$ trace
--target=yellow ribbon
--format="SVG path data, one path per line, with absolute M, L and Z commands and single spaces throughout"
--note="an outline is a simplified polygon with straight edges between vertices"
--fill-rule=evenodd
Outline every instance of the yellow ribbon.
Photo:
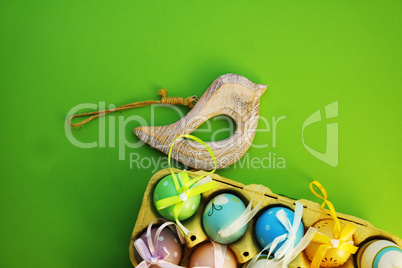
M 313 242 L 321 244 L 318 249 L 315 255 L 311 264 L 311 268 L 317 268 L 320 266 L 322 258 L 323 258 L 327 250 L 331 248 L 338 248 L 352 254 L 356 253 L 358 248 L 348 242 L 348 241 L 357 228 L 349 223 L 341 232 L 341 228 L 339 220 L 336 215 L 336 212 L 332 203 L 327 200 L 328 195 L 324 187 L 317 181 L 313 181 L 310 185 L 310 189 L 314 195 L 324 200 L 324 201 L 321 205 L 321 209 L 325 209 L 325 205 L 327 205 L 329 209 L 330 214 L 335 223 L 333 231 L 334 240 L 326 235 L 321 233 L 317 232 L 311 241 Z M 313 186 L 319 187 L 317 188 L 322 192 L 322 196 L 314 190 Z
M 327 205 L 329 209 L 329 212 L 331 216 L 335 222 L 334 230 L 333 231 L 334 237 L 335 239 L 339 238 L 340 230 L 340 223 L 338 218 L 337 218 L 335 210 L 333 204 L 328 200 L 327 199 L 328 196 L 326 191 L 324 187 L 317 181 L 314 181 L 310 183 L 310 189 L 314 195 L 324 200 L 324 201 L 321 205 L 321 209 L 325 209 L 325 205 Z M 319 188 L 319 189 L 323 195 L 323 197 L 314 190 L 313 185 Z
M 211 148 L 204 142 L 200 139 L 194 136 L 190 135 L 179 135 L 172 143 L 169 151 L 168 158 L 168 162 L 171 173 L 177 194 L 178 195 L 158 200 L 155 204 L 158 210 L 160 210 L 174 205 L 173 211 L 173 215 L 177 224 L 182 227 L 181 229 L 186 233 L 189 231 L 180 224 L 178 217 L 183 206 L 185 201 L 189 198 L 198 195 L 202 193 L 213 189 L 217 187 L 215 181 L 210 180 L 204 183 L 201 183 L 201 179 L 215 172 L 217 165 L 216 159 L 214 154 Z M 176 175 L 173 171 L 171 165 L 171 156 L 174 143 L 180 138 L 190 138 L 204 146 L 210 154 L 214 162 L 215 168 L 211 171 L 204 175 L 191 179 L 186 171 L 181 172 L 177 175 L 180 177 L 181 184 Z M 198 182 L 200 182 L 199 185 L 192 186 Z

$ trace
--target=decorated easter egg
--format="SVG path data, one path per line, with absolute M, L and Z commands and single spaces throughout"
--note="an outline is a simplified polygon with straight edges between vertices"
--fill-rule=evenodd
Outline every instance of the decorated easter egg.
M 400 247 L 394 243 L 390 241 L 386 240 L 373 240 L 363 245 L 359 250 L 357 256 L 357 264 L 359 268 L 385 268 L 402 267 L 402 251 Z
M 176 234 L 169 229 L 165 227 L 161 232 L 158 238 L 158 241 L 156 255 L 161 261 L 167 255 L 166 261 L 176 265 L 180 263 L 182 255 L 182 246 L 180 243 L 179 239 Z M 146 231 L 139 237 L 144 241 L 145 245 L 149 248 L 147 232 Z M 156 235 L 155 234 L 158 229 L 156 226 L 151 229 L 151 236 L 153 242 Z M 139 264 L 143 260 L 139 254 L 135 251 L 135 256 Z M 161 266 L 156 265 L 152 265 L 148 268 L 158 268 Z M 163 250 L 165 249 L 167 250 L 168 254 Z
M 172 175 L 168 175 L 161 179 L 156 186 L 154 192 L 153 197 L 153 201 L 156 209 L 155 202 L 161 200 L 174 196 L 178 196 L 174 183 Z M 178 219 L 183 220 L 187 219 L 194 215 L 200 203 L 201 195 L 200 194 L 188 198 L 183 202 L 183 206 L 179 214 Z M 173 205 L 168 207 L 158 210 L 159 214 L 166 219 L 174 221 L 173 209 L 175 205 Z
M 321 267 L 337 267 L 344 264 L 348 259 L 350 257 L 351 253 L 338 248 L 331 248 L 326 251 L 324 256 L 321 261 Z M 332 239 L 334 239 L 333 231 L 335 223 L 333 220 L 322 220 L 317 222 L 312 226 L 315 228 L 321 233 L 328 236 Z M 313 242 L 305 249 L 306 254 L 311 261 L 314 257 L 318 249 L 321 244 Z M 353 244 L 353 236 L 346 240 Z M 345 227 L 341 222 L 341 230 Z
M 293 211 L 287 208 L 281 207 L 271 207 L 262 213 L 257 220 L 255 228 L 255 233 L 258 241 L 260 245 L 264 248 L 270 243 L 274 241 L 275 238 L 288 233 L 285 227 L 279 220 L 276 215 L 278 211 L 283 210 L 289 220 L 290 224 L 293 224 L 294 215 Z M 294 247 L 301 241 L 304 234 L 304 226 L 302 222 L 301 222 L 297 230 L 296 235 Z M 286 240 L 278 244 L 276 248 L 272 252 L 274 253 L 284 244 Z
M 244 226 L 240 229 L 231 235 L 227 237 L 223 237 L 220 235 L 220 231 L 231 225 L 234 221 L 238 219 L 241 214 L 245 211 L 246 207 L 240 198 L 232 194 L 228 193 L 224 193 L 217 196 L 210 200 L 205 208 L 202 221 L 204 229 L 208 236 L 213 240 L 221 244 L 227 244 L 232 243 L 239 239 L 246 231 L 247 225 Z
M 195 250 L 191 256 L 190 263 L 190 268 L 197 267 L 203 267 L 218 268 L 220 267 L 215 267 L 215 252 L 212 243 L 208 242 L 201 245 Z M 224 258 L 222 268 L 236 268 L 237 266 L 237 261 L 235 256 L 233 252 L 228 248 L 227 247 Z

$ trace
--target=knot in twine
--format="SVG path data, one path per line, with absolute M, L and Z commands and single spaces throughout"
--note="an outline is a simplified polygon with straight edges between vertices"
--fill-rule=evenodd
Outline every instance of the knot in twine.
M 198 98 L 196 96 L 186 97 L 188 98 L 176 97 L 166 97 L 166 96 L 168 92 L 166 89 L 160 89 L 158 92 L 158 93 L 161 97 L 161 104 L 181 105 L 187 106 L 190 108 L 192 108 L 194 106 L 194 102 L 197 101 Z
M 157 93 L 161 96 L 161 100 L 151 100 L 140 102 L 136 102 L 129 104 L 123 105 L 113 109 L 97 111 L 79 114 L 74 115 L 69 118 L 68 123 L 73 127 L 78 127 L 83 125 L 99 117 L 113 112 L 126 110 L 135 108 L 142 107 L 154 104 L 161 104 L 182 105 L 190 107 L 188 108 L 193 108 L 194 104 L 198 99 L 195 95 L 186 98 L 178 97 L 166 97 L 168 92 L 166 89 L 160 89 Z M 90 116 L 90 117 L 80 122 L 75 124 L 71 122 L 73 118 L 79 117 Z

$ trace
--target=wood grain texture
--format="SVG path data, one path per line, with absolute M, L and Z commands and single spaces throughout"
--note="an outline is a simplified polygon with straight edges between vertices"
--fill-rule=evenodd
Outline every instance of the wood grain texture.
M 159 150 L 167 154 L 172 143 L 176 137 L 185 134 L 190 134 L 206 121 L 211 118 L 220 115 L 226 115 L 232 118 L 236 124 L 236 129 L 232 136 L 222 141 L 217 141 L 207 142 L 216 156 L 218 169 L 224 168 L 239 160 L 249 148 L 254 138 L 258 123 L 260 98 L 268 86 L 260 84 L 255 84 L 246 78 L 242 76 L 234 74 L 226 74 L 216 79 L 199 100 L 193 109 L 184 117 L 178 121 L 172 124 L 164 126 L 139 127 L 134 129 L 134 132 L 140 139 Z M 172 153 L 173 158 L 190 167 L 203 170 L 213 170 L 214 164 L 208 151 L 200 144 L 196 142 L 179 138 L 175 144 Z

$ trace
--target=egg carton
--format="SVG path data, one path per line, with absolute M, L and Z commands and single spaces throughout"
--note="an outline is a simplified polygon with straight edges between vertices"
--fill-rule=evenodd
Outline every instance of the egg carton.
M 201 203 L 195 215 L 188 219 L 182 222 L 185 227 L 190 230 L 189 234 L 185 236 L 185 243 L 181 262 L 181 266 L 188 267 L 191 255 L 198 245 L 208 240 L 208 238 L 202 227 L 202 214 L 207 203 L 215 196 L 221 193 L 226 192 L 232 193 L 238 196 L 247 206 L 256 186 L 255 184 L 246 185 L 220 176 L 212 173 L 211 177 L 217 183 L 217 188 L 202 194 Z M 150 180 L 145 192 L 142 203 L 132 235 L 129 248 L 130 259 L 135 268 L 138 264 L 135 255 L 134 242 L 146 229 L 153 220 L 161 217 L 154 206 L 152 199 L 154 189 L 159 180 L 170 174 L 170 169 L 164 169 L 154 174 Z M 398 237 L 381 230 L 377 229 L 369 222 L 356 217 L 340 213 L 337 213 L 340 222 L 345 225 L 349 223 L 356 227 L 356 231 L 354 235 L 354 243 L 358 246 L 362 243 L 373 238 L 381 238 L 390 240 L 402 247 L 402 240 Z M 252 221 L 248 223 L 246 233 L 236 242 L 228 245 L 230 249 L 234 252 L 240 267 L 251 259 L 262 249 L 257 240 L 254 233 L 254 221 L 258 218 L 259 214 L 257 214 Z M 304 207 L 302 220 L 306 230 L 315 223 L 320 220 L 331 219 L 330 215 L 320 208 L 320 204 L 304 199 L 298 200 Z M 294 210 L 296 200 L 273 193 L 270 189 L 266 187 L 266 191 L 264 195 L 261 207 L 260 212 L 264 210 L 268 207 L 277 206 L 284 206 Z M 303 251 L 289 265 L 290 268 L 309 268 L 311 263 Z M 341 268 L 357 268 L 354 254 L 348 260 Z M 192 178 L 207 174 L 205 171 L 188 171 L 189 176 Z M 253 206 L 257 205 L 262 193 L 256 191 Z M 178 173 L 182 170 L 173 169 L 174 173 Z

